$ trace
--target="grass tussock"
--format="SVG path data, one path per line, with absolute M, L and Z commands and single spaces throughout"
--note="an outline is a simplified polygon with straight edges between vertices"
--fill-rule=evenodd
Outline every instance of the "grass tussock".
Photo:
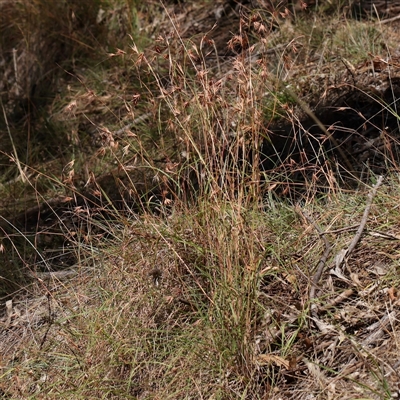
M 34 396 L 81 398 L 97 395 L 113 398 L 197 398 L 215 396 L 222 398 L 305 398 L 311 391 L 320 399 L 331 393 L 352 398 L 359 392 L 383 399 L 397 376 L 390 370 L 396 358 L 396 325 L 388 326 L 384 336 L 372 347 L 363 345 L 374 321 L 380 320 L 396 301 L 396 249 L 389 240 L 376 237 L 374 231 L 395 235 L 399 228 L 393 201 L 399 194 L 388 188 L 377 196 L 366 235 L 349 261 L 353 272 L 344 279 L 326 272 L 320 284 L 318 305 L 321 309 L 350 288 L 355 289 L 350 298 L 320 313 L 320 319 L 332 327 L 330 333 L 322 335 L 309 317 L 310 304 L 307 295 L 315 269 L 323 251 L 323 245 L 313 227 L 290 207 L 278 204 L 266 210 L 244 208 L 237 202 L 202 203 L 188 210 L 177 210 L 171 218 L 163 219 L 150 215 L 132 218 L 113 240 L 109 239 L 106 252 L 100 258 L 94 254 L 95 261 L 89 270 L 82 269 L 71 281 L 55 279 L 36 284 L 47 296 L 20 302 L 10 310 L 8 325 L 15 346 L 6 352 L 12 359 L 3 372 L 3 391 L 19 398 Z M 358 224 L 364 209 L 364 196 L 339 194 L 336 199 L 313 204 L 309 211 L 329 234 L 335 253 L 344 248 L 353 235 L 351 230 L 340 230 Z M 335 262 L 329 258 L 329 269 Z
M 63 98 L 47 103 L 54 122 L 67 129 L 62 169 L 48 162 L 37 168 L 31 162 L 21 160 L 15 182 L 5 181 L 4 190 L 28 191 L 37 204 L 21 213 L 2 217 L 4 273 L 4 313 L 1 319 L 0 391 L 5 398 L 216 399 L 314 399 L 390 398 L 397 389 L 398 337 L 398 190 L 395 130 L 391 132 L 360 111 L 367 131 L 373 125 L 385 142 L 370 141 L 374 154 L 357 166 L 346 147 L 357 146 L 320 121 L 315 110 L 367 79 L 368 71 L 352 69 L 365 55 L 364 39 L 370 51 L 392 51 L 384 30 L 373 22 L 349 20 L 340 12 L 328 24 L 326 14 L 311 16 L 256 11 L 240 13 L 233 7 L 215 11 L 213 19 L 230 12 L 237 29 L 225 44 L 213 38 L 213 23 L 206 33 L 196 34 L 179 16 L 208 11 L 207 4 L 151 6 L 145 15 L 154 24 L 141 31 L 137 15 L 145 12 L 133 3 L 97 2 L 94 7 L 69 2 L 53 4 L 52 10 L 40 1 L 5 3 L 11 23 L 1 22 L 3 32 L 14 32 L 26 14 L 32 16 L 15 48 L 22 46 L 23 38 L 48 36 L 61 15 L 61 33 L 53 42 L 34 40 L 35 46 L 53 46 L 58 55 L 49 51 L 43 65 L 51 65 L 58 56 L 71 60 L 75 82 L 62 89 Z M 107 47 L 107 60 L 85 70 L 83 60 L 96 46 L 101 55 Z M 347 251 L 365 213 L 367 221 L 355 250 Z M 384 184 L 371 194 L 382 164 L 390 170 Z M 159 36 L 146 37 L 155 25 L 160 20 Z M 397 117 L 396 102 L 390 105 L 390 122 Z M 121 32 L 121 47 L 109 39 Z M 34 55 L 45 48 L 31 46 Z M 361 135 L 361 129 L 351 128 L 354 136 Z M 16 161 L 11 149 L 3 152 Z M 345 50 L 338 46 L 346 38 Z

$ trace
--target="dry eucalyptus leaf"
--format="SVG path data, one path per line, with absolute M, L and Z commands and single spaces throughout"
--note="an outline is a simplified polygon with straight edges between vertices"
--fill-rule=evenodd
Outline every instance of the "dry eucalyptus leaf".
M 280 367 L 284 367 L 289 370 L 290 364 L 290 362 L 281 357 L 275 355 L 269 354 L 262 354 L 258 356 L 257 357 L 257 363 L 261 366 L 267 365 L 270 364 L 274 364 Z

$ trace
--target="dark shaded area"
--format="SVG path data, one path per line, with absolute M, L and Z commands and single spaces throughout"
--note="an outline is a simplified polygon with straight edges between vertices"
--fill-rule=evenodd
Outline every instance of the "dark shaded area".
M 326 177 L 332 171 L 338 184 L 353 188 L 361 182 L 368 182 L 372 175 L 380 175 L 397 169 L 400 160 L 399 133 L 400 125 L 397 110 L 400 105 L 398 98 L 400 87 L 393 84 L 379 97 L 353 89 L 330 105 L 315 111 L 315 118 L 308 117 L 299 124 L 281 125 L 272 127 L 268 138 L 263 142 L 261 168 L 268 177 L 282 178 L 284 187 L 291 186 L 299 192 L 306 180 L 313 180 L 316 188 L 323 192 L 328 183 Z
M 128 219 L 129 214 L 147 211 L 157 213 L 162 200 L 162 195 L 166 188 L 164 183 L 155 181 L 148 174 L 148 168 L 137 167 L 131 176 L 117 169 L 98 177 L 94 183 L 78 191 L 71 189 L 70 196 L 61 196 L 41 202 L 15 215 L 0 218 L 0 235 L 4 248 L 0 255 L 0 298 L 23 288 L 29 281 L 29 275 L 35 276 L 35 272 L 44 272 L 59 271 L 71 267 L 78 262 L 76 249 L 88 243 L 99 246 L 109 243 L 118 226 L 122 225 L 125 215 Z
M 110 49 L 114 49 L 128 36 L 125 27 L 133 28 L 133 24 L 124 20 L 132 18 L 130 8 L 134 3 L 128 4 L 115 11 L 109 8 L 113 6 L 102 0 L 84 2 L 76 0 L 61 1 L 57 0 L 39 0 L 34 2 L 26 1 L 17 2 L 7 1 L 0 4 L 0 88 L 1 100 L 8 121 L 4 117 L 4 113 L 0 109 L 0 138 L 2 142 L 0 157 L 0 172 L 8 171 L 9 167 L 7 154 L 11 154 L 14 149 L 8 134 L 8 125 L 17 153 L 23 156 L 22 161 L 29 165 L 65 155 L 69 139 L 65 128 L 51 122 L 53 113 L 52 104 L 69 80 L 78 81 L 82 71 L 100 62 L 106 64 L 106 54 Z M 120 22 L 116 25 L 114 19 Z

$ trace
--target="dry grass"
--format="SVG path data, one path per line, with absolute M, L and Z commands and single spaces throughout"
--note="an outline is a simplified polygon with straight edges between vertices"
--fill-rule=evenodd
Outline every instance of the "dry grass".
M 245 208 L 237 202 L 204 202 L 188 210 L 177 210 L 166 220 L 148 214 L 132 218 L 114 239 L 109 241 L 100 259 L 96 254 L 89 270 L 81 268 L 71 281 L 41 280 L 31 288 L 32 294 L 43 293 L 42 297 L 30 297 L 14 301 L 4 325 L 2 389 L 14 398 L 41 397 L 90 398 L 97 396 L 112 398 L 198 398 L 214 396 L 224 398 L 305 398 L 312 393 L 315 398 L 354 398 L 360 395 L 369 398 L 389 398 L 397 381 L 397 257 L 399 230 L 396 200 L 399 194 L 394 183 L 379 190 L 363 239 L 355 252 L 350 256 L 341 278 L 329 272 L 333 267 L 333 255 L 346 248 L 354 230 L 335 230 L 359 225 L 366 197 L 342 194 L 307 207 L 310 214 L 328 234 L 334 250 L 319 284 L 318 296 L 319 318 L 331 328 L 322 335 L 309 317 L 308 293 L 311 279 L 323 250 L 323 245 L 313 226 L 301 219 L 291 207 L 278 204 L 263 210 Z M 378 339 L 369 336 L 380 328 L 373 326 L 389 314 L 391 318 Z M 336 305 L 333 300 L 351 288 L 353 293 Z
M 326 127 L 316 135 L 304 116 L 319 124 L 318 108 L 346 93 L 355 83 L 369 94 L 376 86 L 365 66 L 353 67 L 365 57 L 365 42 L 370 52 L 392 54 L 390 39 L 378 23 L 348 20 L 340 13 L 328 22 L 326 16 L 318 14 L 294 21 L 270 12 L 255 11 L 239 16 L 232 11 L 237 30 L 226 47 L 211 34 L 195 35 L 181 17 L 211 10 L 203 4 L 159 8 L 153 3 L 146 16 L 154 21 L 141 33 L 137 29 L 120 50 L 111 50 L 106 64 L 80 72 L 78 81 L 64 89 L 62 100 L 51 102 L 52 118 L 68 130 L 66 141 L 74 150 L 66 155 L 60 172 L 49 162 L 42 171 L 27 161 L 21 162 L 38 205 L 25 214 L 48 216 L 51 226 L 36 222 L 30 232 L 8 231 L 12 216 L 3 223 L 5 249 L 11 243 L 15 256 L 6 266 L 23 261 L 26 284 L 19 292 L 4 298 L 5 310 L 1 322 L 0 388 L 3 398 L 218 399 L 388 399 L 398 395 L 398 251 L 399 231 L 397 159 L 394 136 L 372 118 L 363 122 L 375 126 L 384 145 L 373 143 L 374 157 L 355 169 L 348 153 L 332 153 L 330 149 L 348 143 L 332 137 Z M 358 229 L 381 158 L 391 172 L 376 194 L 360 243 L 339 266 L 336 261 Z M 73 250 L 74 264 L 55 272 L 55 262 L 46 257 L 55 230 L 63 242 L 56 246 Z M 109 4 L 105 14 L 109 25 L 121 14 L 133 23 L 131 3 Z M 322 278 L 317 280 L 315 299 L 309 294 L 319 262 L 326 261 Z M 34 249 L 35 258 L 19 251 L 18 239 Z M 147 36 L 158 20 L 160 33 L 150 46 Z M 97 144 L 90 143 L 81 130 L 94 128 Z M 289 132 L 287 126 L 293 127 L 294 138 L 280 141 L 277 132 Z M 47 197 L 42 207 L 44 193 L 63 193 L 63 202 Z M 326 247 L 323 235 L 333 248 L 326 260 L 321 259 Z M 397 72 L 393 61 L 380 77 Z M 389 118 L 397 120 L 396 103 L 390 106 Z M 358 187 L 344 185 L 351 174 L 358 182 Z M 42 2 L 34 2 L 30 6 L 37 11 Z M 108 35 L 102 29 L 93 39 Z M 9 180 L 3 187 L 16 190 Z M 45 191 L 36 185 L 42 178 Z M 348 40 L 344 49 L 336 44 Z M 382 62 L 374 58 L 373 67 Z

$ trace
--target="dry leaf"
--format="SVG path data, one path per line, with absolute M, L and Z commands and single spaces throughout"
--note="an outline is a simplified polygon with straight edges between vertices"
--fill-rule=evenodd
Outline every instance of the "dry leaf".
M 388 294 L 391 301 L 393 301 L 397 300 L 398 296 L 397 295 L 397 290 L 396 288 L 392 286 L 388 291 Z
M 260 366 L 271 364 L 274 364 L 280 367 L 285 367 L 288 371 L 290 366 L 290 362 L 281 357 L 275 355 L 269 354 L 262 354 L 257 357 L 257 361 Z

